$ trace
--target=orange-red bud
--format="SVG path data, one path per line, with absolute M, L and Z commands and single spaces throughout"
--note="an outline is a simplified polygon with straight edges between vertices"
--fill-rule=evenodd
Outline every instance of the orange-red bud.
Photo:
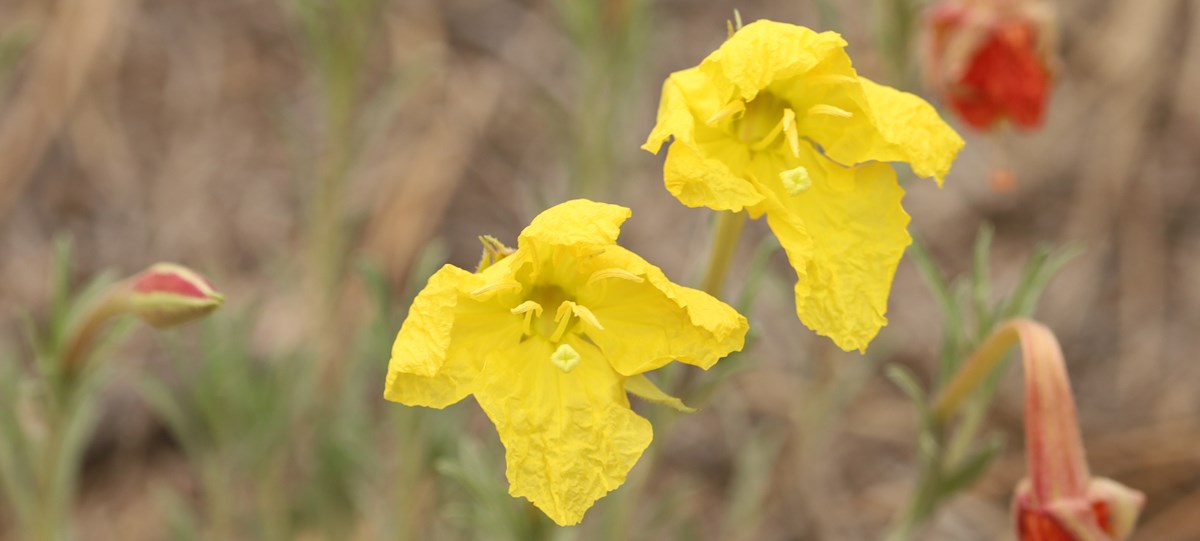
M 178 325 L 205 316 L 220 306 L 224 299 L 207 279 L 188 268 L 173 263 L 158 263 L 133 277 L 126 299 L 128 311 L 152 326 L 160 328 Z

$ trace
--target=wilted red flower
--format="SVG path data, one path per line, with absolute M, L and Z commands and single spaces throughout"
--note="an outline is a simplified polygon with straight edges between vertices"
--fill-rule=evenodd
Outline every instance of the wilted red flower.
M 1024 361 L 1026 394 L 1025 415 L 1026 446 L 1029 477 L 1019 484 L 1013 502 L 1016 525 L 1020 541 L 1115 541 L 1127 538 L 1132 531 L 1144 501 L 1143 495 L 1112 480 L 1091 477 L 1081 440 L 1071 388 L 1059 344 L 1048 328 L 1034 322 L 1017 320 L 1009 325 L 1020 337 Z
M 1041 123 L 1053 76 L 1052 59 L 1055 30 L 1053 14 L 1042 3 L 1029 0 L 952 0 L 939 3 L 930 10 L 927 20 L 928 32 L 925 68 L 928 78 L 946 102 L 968 125 L 981 130 L 992 129 L 999 121 L 1008 120 L 1021 128 L 1035 128 Z

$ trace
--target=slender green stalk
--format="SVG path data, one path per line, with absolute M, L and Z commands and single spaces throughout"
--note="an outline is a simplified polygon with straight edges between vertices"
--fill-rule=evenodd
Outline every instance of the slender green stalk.
M 939 425 L 944 426 L 958 410 L 963 402 L 968 399 L 980 384 L 1003 360 L 1006 354 L 1019 338 L 1016 329 L 1010 324 L 1006 324 L 992 333 L 960 368 L 950 382 L 939 395 L 934 405 L 933 415 Z
M 58 541 L 61 536 L 59 530 L 65 528 L 67 510 L 61 508 L 66 496 L 58 493 L 57 487 L 61 485 L 59 476 L 64 473 L 57 468 L 64 449 L 66 429 L 69 420 L 65 416 L 51 420 L 45 448 L 42 449 L 39 467 L 39 500 L 34 527 L 35 532 L 32 538 L 37 541 Z M 69 405 L 66 412 L 73 410 Z
M 731 265 L 739 238 L 744 227 L 746 216 L 745 212 L 720 212 L 718 216 L 709 259 L 701 289 L 714 296 L 720 298 Z

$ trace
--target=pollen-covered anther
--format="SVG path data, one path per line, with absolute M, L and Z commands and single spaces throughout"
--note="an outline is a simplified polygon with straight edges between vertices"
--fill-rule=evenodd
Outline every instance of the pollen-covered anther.
M 543 307 L 537 302 L 530 300 L 526 300 L 517 306 L 511 309 L 511 313 L 516 314 L 524 314 L 523 333 L 526 335 L 531 335 L 531 325 L 533 316 L 540 317 L 543 312 Z
M 508 290 L 520 290 L 522 287 L 520 283 L 513 281 L 502 281 L 482 286 L 470 292 L 470 296 L 477 298 L 493 292 Z
M 612 278 L 624 280 L 636 283 L 640 283 L 645 282 L 643 278 L 624 269 L 614 267 L 593 272 L 589 277 L 586 283 L 586 287 L 590 287 L 598 281 Z
M 572 312 L 583 321 L 597 330 L 603 330 L 604 328 L 591 310 L 582 305 L 575 303 L 571 303 Z
M 811 115 L 816 115 L 833 116 L 843 118 L 853 118 L 853 113 L 844 109 L 828 104 L 816 104 L 809 108 L 807 112 Z
M 570 301 L 563 301 L 558 308 L 555 317 L 556 327 L 549 340 L 556 342 L 561 339 L 569 323 L 572 311 L 570 305 L 574 303 Z
M 789 195 L 796 196 L 810 189 L 812 185 L 812 181 L 806 167 L 800 166 L 793 169 L 787 170 L 780 173 L 780 178 L 784 188 Z
M 557 342 L 561 339 L 569 325 L 572 315 L 573 315 L 598 330 L 603 330 L 604 328 L 593 313 L 587 308 L 572 301 L 563 301 L 558 308 L 555 316 L 555 320 L 557 324 L 554 332 L 549 340 Z
M 550 355 L 550 362 L 565 373 L 571 372 L 575 366 L 577 366 L 581 360 L 581 355 L 571 346 L 567 344 L 562 344 Z
M 800 152 L 799 133 L 795 122 L 796 118 L 795 112 L 792 109 L 788 108 L 784 110 L 783 123 L 783 131 L 790 149 L 794 157 L 800 157 Z
M 735 100 L 720 109 L 706 120 L 707 125 L 712 126 L 728 119 L 732 118 L 745 112 L 746 108 L 745 102 L 741 100 Z

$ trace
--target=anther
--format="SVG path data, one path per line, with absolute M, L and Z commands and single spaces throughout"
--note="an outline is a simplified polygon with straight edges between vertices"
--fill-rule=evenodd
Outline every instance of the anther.
M 568 325 L 573 311 L 571 306 L 575 303 L 568 301 L 563 301 L 557 310 L 555 317 L 557 325 L 553 333 L 550 338 L 551 342 L 556 342 L 561 339 Z
M 581 355 L 571 346 L 567 344 L 562 344 L 550 355 L 550 362 L 565 373 L 569 373 L 574 367 L 578 365 L 581 360 Z
M 590 309 L 576 303 L 571 303 L 572 312 L 583 321 L 598 330 L 603 330 L 604 328 Z
M 630 281 L 636 283 L 640 283 L 644 282 L 644 278 L 636 275 L 624 269 L 614 267 L 593 272 L 588 279 L 586 285 L 589 287 L 601 280 L 612 278 L 620 279 Z
M 531 335 L 531 323 L 534 316 L 540 317 L 543 312 L 542 306 L 538 303 L 532 300 L 527 300 L 510 310 L 512 314 L 524 314 L 523 334 L 527 335 Z
M 853 117 L 853 113 L 844 109 L 832 105 L 824 104 L 819 104 L 809 107 L 808 114 L 815 115 L 819 115 L 832 116 L 844 118 L 849 118 Z
M 513 281 L 500 281 L 477 288 L 469 293 L 471 297 L 479 297 L 492 292 L 500 290 L 512 290 L 514 289 L 519 291 L 522 287 L 520 283 Z
M 810 175 L 805 167 L 800 166 L 793 169 L 787 170 L 780 173 L 780 178 L 786 191 L 792 196 L 796 196 L 811 188 L 812 182 Z
M 719 110 L 706 120 L 706 124 L 711 126 L 745 112 L 745 102 L 741 100 L 735 100 Z
M 783 129 L 789 146 L 794 157 L 800 157 L 800 152 L 799 135 L 795 120 L 796 116 L 792 109 L 788 108 L 784 110 L 783 125 Z

